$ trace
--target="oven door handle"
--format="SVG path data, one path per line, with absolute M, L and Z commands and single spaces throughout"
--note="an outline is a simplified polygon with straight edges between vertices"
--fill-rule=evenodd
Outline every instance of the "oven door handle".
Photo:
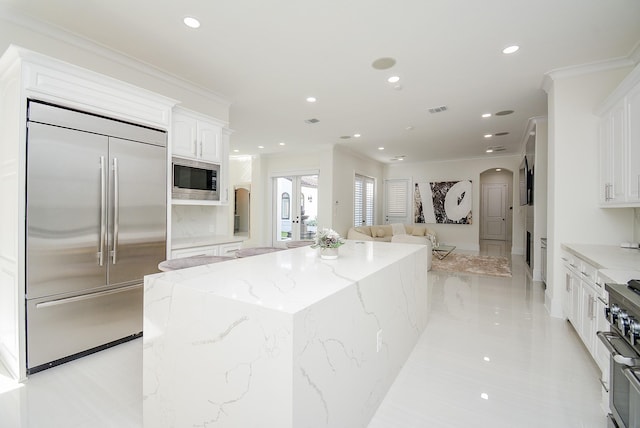
M 619 352 L 611 342 L 609 339 L 622 339 L 620 335 L 614 332 L 606 332 L 600 331 L 596 334 L 603 343 L 606 348 L 611 354 L 614 361 L 619 364 L 631 367 L 640 365 L 640 358 L 626 357 L 620 354 Z

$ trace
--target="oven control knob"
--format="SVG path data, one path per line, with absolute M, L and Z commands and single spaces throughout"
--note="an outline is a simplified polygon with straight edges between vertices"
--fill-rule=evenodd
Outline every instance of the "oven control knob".
M 621 309 L 618 314 L 617 321 L 618 328 L 619 328 L 622 333 L 622 334 L 626 336 L 629 331 L 629 317 L 626 311 Z
M 629 333 L 628 333 L 631 340 L 631 345 L 635 345 L 637 339 L 640 338 L 640 321 L 637 320 L 633 318 L 630 318 L 629 321 Z

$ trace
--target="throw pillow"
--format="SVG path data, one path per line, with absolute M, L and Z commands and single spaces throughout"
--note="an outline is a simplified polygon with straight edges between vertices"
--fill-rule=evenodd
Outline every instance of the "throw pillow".
M 383 237 L 385 236 L 385 232 L 384 229 L 380 228 L 378 228 L 376 232 L 376 236 L 379 237 Z
M 418 228 L 414 227 L 412 231 L 412 235 L 415 236 L 425 236 L 425 229 L 421 228 Z

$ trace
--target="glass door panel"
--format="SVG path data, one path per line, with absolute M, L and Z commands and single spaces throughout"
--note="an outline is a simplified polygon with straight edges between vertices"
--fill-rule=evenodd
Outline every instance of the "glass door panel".
M 273 227 L 274 233 L 273 239 L 274 243 L 292 241 L 313 239 L 317 225 L 318 201 L 318 174 L 310 175 L 274 177 L 274 223 Z

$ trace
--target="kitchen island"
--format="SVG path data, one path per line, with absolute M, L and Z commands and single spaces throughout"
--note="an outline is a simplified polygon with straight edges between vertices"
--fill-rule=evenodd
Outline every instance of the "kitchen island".
M 425 327 L 427 318 L 426 246 L 408 244 L 346 241 L 337 260 L 322 260 L 315 249 L 305 247 L 148 276 L 145 281 L 143 375 L 143 396 L 144 426 L 148 428 L 195 426 L 220 427 L 363 427 L 367 425 Z

